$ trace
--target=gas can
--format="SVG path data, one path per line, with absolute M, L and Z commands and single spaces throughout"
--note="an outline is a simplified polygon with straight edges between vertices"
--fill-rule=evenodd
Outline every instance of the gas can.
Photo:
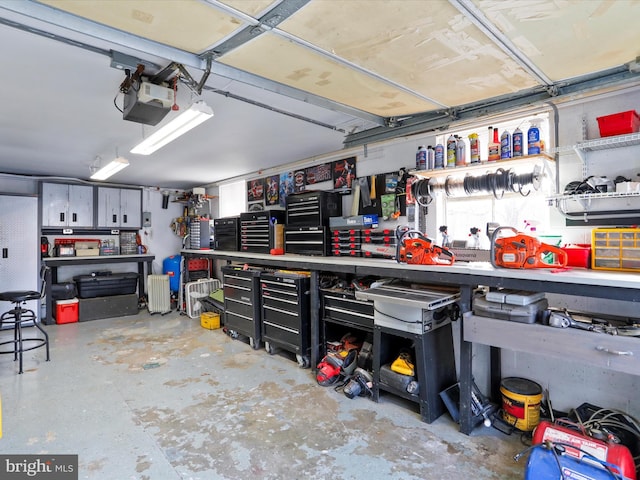
M 520 157 L 524 155 L 523 150 L 523 135 L 522 131 L 518 128 L 516 128 L 513 133 L 512 138 L 512 155 L 515 159 L 515 157 Z
M 445 156 L 445 150 L 444 145 L 440 144 L 437 144 L 434 150 L 434 168 L 437 169 L 444 168 Z
M 511 158 L 511 134 L 506 130 L 504 130 L 500 138 L 500 159 L 506 159 Z
M 447 141 L 446 152 L 446 167 L 454 167 L 456 164 L 456 140 L 455 135 L 451 134 Z
M 416 154 L 416 170 L 425 170 L 427 167 L 427 149 L 422 145 L 418 147 L 418 150 Z
M 527 132 L 528 136 L 528 146 L 527 155 L 537 155 L 541 153 L 540 146 L 540 137 L 539 122 L 536 120 L 532 120 L 531 125 Z
M 480 145 L 478 135 L 477 133 L 473 133 L 468 136 L 470 145 L 470 164 L 480 163 Z

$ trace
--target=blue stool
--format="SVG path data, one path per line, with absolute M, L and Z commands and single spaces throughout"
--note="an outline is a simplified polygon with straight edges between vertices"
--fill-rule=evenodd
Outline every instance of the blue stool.
M 14 304 L 13 308 L 0 316 L 0 329 L 5 324 L 13 324 L 13 340 L 0 342 L 0 347 L 6 345 L 12 345 L 11 349 L 6 349 L 0 350 L 0 354 L 14 354 L 14 361 L 19 360 L 19 374 L 23 374 L 23 352 L 29 351 L 42 347 L 46 347 L 46 361 L 50 361 L 49 344 L 49 340 L 48 335 L 41 326 L 38 318 L 34 311 L 23 307 L 26 302 L 32 300 L 39 300 L 42 296 L 41 292 L 33 291 L 12 291 L 0 293 L 0 301 L 6 301 Z M 24 338 L 22 330 L 24 326 L 30 326 L 31 324 L 37 328 L 43 335 L 43 337 L 36 336 Z

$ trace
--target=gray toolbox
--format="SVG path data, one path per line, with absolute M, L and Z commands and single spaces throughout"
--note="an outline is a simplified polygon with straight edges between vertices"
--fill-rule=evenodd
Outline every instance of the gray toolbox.
M 530 302 L 524 299 L 521 291 L 516 297 L 518 300 L 511 303 L 496 301 L 491 301 L 487 299 L 495 296 L 478 296 L 474 297 L 472 305 L 473 313 L 478 316 L 483 316 L 491 318 L 506 320 L 522 323 L 535 323 L 540 318 L 542 314 L 548 307 L 548 302 L 546 298 L 533 297 L 537 299 Z

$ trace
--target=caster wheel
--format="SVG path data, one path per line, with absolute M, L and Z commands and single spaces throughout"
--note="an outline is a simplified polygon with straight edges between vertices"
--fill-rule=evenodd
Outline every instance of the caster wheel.
M 254 350 L 259 348 L 259 342 L 255 342 L 257 341 L 252 337 L 249 337 L 249 343 L 250 345 Z
M 296 354 L 296 359 L 300 368 L 308 368 L 310 364 L 310 362 L 309 357 Z
M 265 342 L 265 349 L 267 353 L 271 355 L 275 354 L 276 350 L 275 347 L 270 344 L 270 342 Z

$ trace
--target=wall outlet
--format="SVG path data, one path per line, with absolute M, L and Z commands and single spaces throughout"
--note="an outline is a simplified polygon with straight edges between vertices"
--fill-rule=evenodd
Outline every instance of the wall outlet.
M 141 226 L 146 227 L 151 227 L 151 212 L 143 212 L 143 225 Z

